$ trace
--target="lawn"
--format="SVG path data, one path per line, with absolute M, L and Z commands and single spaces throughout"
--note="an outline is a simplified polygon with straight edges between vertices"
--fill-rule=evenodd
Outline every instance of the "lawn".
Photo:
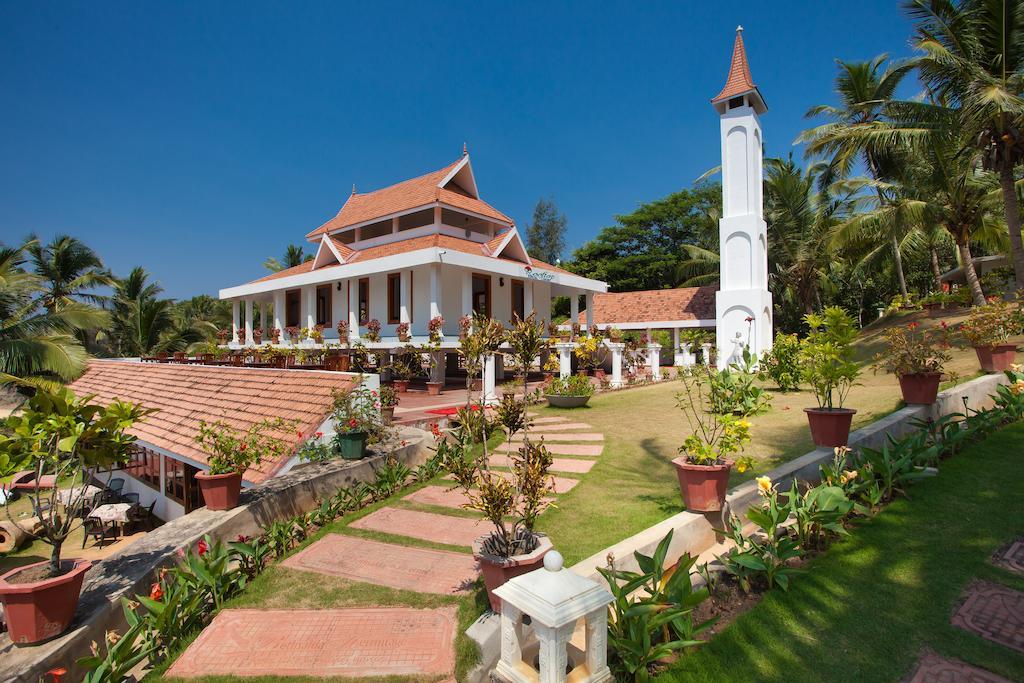
M 538 408 L 539 415 L 561 415 L 590 424 L 605 435 L 605 448 L 596 465 L 573 490 L 558 498 L 558 506 L 540 517 L 539 529 L 548 533 L 571 565 L 684 509 L 671 460 L 678 456 L 678 447 L 692 430 L 683 412 L 676 407 L 675 395 L 682 387 L 675 381 L 593 396 L 587 408 L 568 410 Z M 742 475 L 734 471 L 729 485 L 733 486 L 814 449 L 803 408 L 817 405 L 812 393 L 803 391 L 786 393 L 774 392 L 770 410 L 750 419 L 752 441 L 746 451 L 758 461 L 756 467 Z M 903 406 L 897 379 L 892 375 L 870 371 L 870 358 L 885 347 L 881 332 L 889 325 L 919 320 L 923 326 L 939 325 L 939 320 L 922 319 L 920 315 L 906 314 L 888 318 L 865 329 L 855 349 L 864 369 L 857 386 L 852 388 L 846 406 L 859 410 L 852 426 L 856 430 Z M 949 368 L 961 382 L 980 374 L 974 350 L 953 348 Z M 945 318 L 951 326 L 964 319 L 964 315 Z
M 919 483 L 908 491 L 911 497 L 898 500 L 854 530 L 853 534 L 810 562 L 807 574 L 796 578 L 789 593 L 775 590 L 698 652 L 685 657 L 659 680 L 672 681 L 897 681 L 908 675 L 925 647 L 1016 680 L 1024 671 L 1024 656 L 950 625 L 950 617 L 965 587 L 976 579 L 994 581 L 1024 591 L 1024 578 L 989 563 L 994 551 L 1024 533 L 1019 502 L 1024 498 L 1024 424 L 1017 423 L 942 464 L 939 476 Z

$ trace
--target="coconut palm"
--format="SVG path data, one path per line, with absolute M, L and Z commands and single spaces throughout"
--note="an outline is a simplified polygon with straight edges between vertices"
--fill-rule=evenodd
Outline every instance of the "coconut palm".
M 66 235 L 58 235 L 45 246 L 33 235 L 27 241 L 26 250 L 31 258 L 33 268 L 43 288 L 43 305 L 52 312 L 74 301 L 99 304 L 106 298 L 92 290 L 113 284 L 114 279 L 105 268 L 101 259 L 93 250 L 76 238 Z
M 268 258 L 263 264 L 269 271 L 276 272 L 300 265 L 305 262 L 312 260 L 316 256 L 313 254 L 305 254 L 303 247 L 299 245 L 289 244 L 281 261 L 273 257 Z
M 216 329 L 212 323 L 193 319 L 186 320 L 176 313 L 174 300 L 159 298 L 163 291 L 157 283 L 149 282 L 149 275 L 142 267 L 135 267 L 128 276 L 116 282 L 111 300 L 112 320 L 109 339 L 112 352 L 119 356 L 144 356 L 163 351 L 180 351 L 215 334 Z
M 901 81 L 915 67 L 912 61 L 889 61 L 888 56 L 883 54 L 865 62 L 837 62 L 839 72 L 836 79 L 836 91 L 840 101 L 839 105 L 817 105 L 808 110 L 806 117 L 827 117 L 829 122 L 804 131 L 796 141 L 806 143 L 806 153 L 809 158 L 823 156 L 829 159 L 828 172 L 821 174 L 821 181 L 826 182 L 848 176 L 858 162 L 864 163 L 871 177 L 879 182 L 890 179 L 900 164 L 891 147 L 858 134 L 858 130 L 874 128 L 884 117 L 887 105 L 894 99 L 895 92 Z M 889 243 L 901 294 L 907 296 L 907 288 L 900 243 L 907 233 L 907 227 L 898 221 L 885 226 L 888 234 L 878 236 Z M 879 183 L 875 188 L 879 204 L 885 204 L 889 199 Z
M 713 206 L 702 217 L 699 223 L 699 244 L 684 244 L 680 246 L 685 255 L 684 259 L 676 264 L 674 268 L 673 279 L 677 287 L 694 287 L 717 283 L 720 276 L 720 257 L 717 250 L 720 210 Z
M 27 244 L 18 248 L 0 247 L 0 383 L 14 382 L 33 384 L 44 384 L 53 379 L 71 380 L 84 369 L 88 355 L 74 334 L 82 330 L 103 327 L 110 322 L 106 312 L 73 300 L 63 303 L 54 310 L 49 310 L 44 303 L 49 292 L 44 281 L 38 276 L 25 270 Z
M 1024 244 L 1021 233 L 1020 206 L 1015 187 L 1015 168 L 1024 158 L 1024 5 L 1021 0 L 913 0 L 907 4 L 910 15 L 916 20 L 915 44 L 925 54 L 919 61 L 922 78 L 935 93 L 947 99 L 956 109 L 958 126 L 965 146 L 978 150 L 983 167 L 997 173 L 1001 190 L 1004 216 L 1008 229 L 1017 289 L 1024 289 Z

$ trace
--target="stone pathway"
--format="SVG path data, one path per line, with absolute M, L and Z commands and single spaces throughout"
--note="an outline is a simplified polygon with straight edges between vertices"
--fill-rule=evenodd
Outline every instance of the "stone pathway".
M 1011 544 L 997 556 L 996 563 L 1018 574 L 1024 574 L 1024 539 L 1018 539 Z
M 1009 680 L 985 670 L 974 667 L 958 660 L 945 658 L 933 653 L 928 653 L 919 660 L 917 667 L 906 683 L 1012 683 Z
M 205 676 L 292 676 L 349 677 L 431 675 L 448 675 L 454 668 L 454 641 L 457 623 L 455 607 L 441 609 L 381 608 L 313 610 L 267 610 L 229 609 L 221 611 L 170 668 L 167 676 L 189 678 Z
M 170 669 L 170 676 L 257 675 L 339 677 L 384 676 L 435 676 L 453 674 L 456 613 L 454 606 L 438 609 L 385 608 L 313 610 L 223 610 Z M 282 562 L 284 567 L 398 589 L 442 595 L 462 595 L 474 589 L 480 572 L 470 551 L 473 541 L 488 531 L 488 524 L 476 518 L 453 514 L 467 502 L 467 495 L 442 485 L 429 485 L 409 494 L 391 506 L 382 507 L 349 524 L 351 529 L 385 533 L 396 542 L 385 542 L 345 533 L 329 534 Z M 591 425 L 559 416 L 533 417 L 536 431 L 530 436 L 544 441 L 553 458 L 555 498 L 571 491 L 596 463 L 603 450 L 604 434 L 593 432 Z M 510 477 L 511 454 L 521 446 L 521 438 L 500 446 L 490 462 L 502 476 Z M 461 551 L 433 549 L 415 545 L 417 540 L 459 547 Z M 408 502 L 430 507 L 431 512 L 405 507 Z M 410 539 L 414 544 L 400 544 L 399 537 Z
M 989 582 L 979 581 L 967 589 L 965 602 L 956 610 L 951 620 L 952 624 L 991 641 L 1020 652 L 1024 653 L 1024 593 L 1012 589 L 1003 585 Z

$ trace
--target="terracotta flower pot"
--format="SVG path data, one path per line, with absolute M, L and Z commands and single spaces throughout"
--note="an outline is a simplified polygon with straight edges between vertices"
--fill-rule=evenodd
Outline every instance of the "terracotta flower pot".
M 930 405 L 936 401 L 939 386 L 941 378 L 941 373 L 921 373 L 902 375 L 898 377 L 904 401 L 908 404 L 919 404 Z
M 4 606 L 4 613 L 11 640 L 17 645 L 35 644 L 57 636 L 66 630 L 74 618 L 85 574 L 91 566 L 91 561 L 77 559 L 62 560 L 62 565 L 71 567 L 70 571 L 58 577 L 23 583 L 15 581 L 20 574 L 46 567 L 47 561 L 22 566 L 7 572 L 0 577 L 0 601 Z
M 813 442 L 818 446 L 831 448 L 847 445 L 853 416 L 857 411 L 853 409 L 841 408 L 828 409 L 824 408 L 804 408 L 804 412 L 807 414 Z
M 432 396 L 436 396 L 442 394 L 443 383 L 439 382 L 426 382 L 427 390 L 428 395 Z
M 606 371 L 602 368 L 596 368 L 594 372 L 597 379 L 602 380 L 606 378 Z
M 491 608 L 496 613 L 501 613 L 501 599 L 494 595 L 493 591 L 511 579 L 543 567 L 543 556 L 554 547 L 551 542 L 546 536 L 538 535 L 538 546 L 532 553 L 504 558 L 498 557 L 485 553 L 481 550 L 481 545 L 486 536 L 477 539 L 473 545 L 473 557 L 479 562 Z
M 941 317 L 943 311 L 941 303 L 930 303 L 928 304 L 923 304 L 923 307 L 927 313 L 929 318 L 936 318 Z
M 550 384 L 553 380 L 553 373 L 549 372 L 544 372 L 543 375 L 543 382 L 545 385 Z
M 206 472 L 198 472 L 195 477 L 199 484 L 206 506 L 211 510 L 228 510 L 237 507 L 242 483 L 242 473 L 210 474 Z
M 687 462 L 684 456 L 672 460 L 677 476 L 682 496 L 687 510 L 695 512 L 713 512 L 721 510 L 726 497 L 729 475 L 734 462 L 729 460 L 719 465 L 698 465 Z
M 365 457 L 368 434 L 365 432 L 352 432 L 338 435 L 338 442 L 340 454 L 344 460 L 359 460 Z
M 985 372 L 992 373 L 1002 372 L 1009 369 L 1011 364 L 1015 361 L 1016 348 L 1016 344 L 1003 344 L 985 347 L 974 347 L 981 367 Z
M 390 424 L 393 422 L 395 409 L 392 405 L 392 407 L 381 407 L 381 415 L 383 420 L 386 424 Z
M 394 379 L 393 384 L 396 392 L 401 393 L 406 393 L 408 390 L 409 380 Z

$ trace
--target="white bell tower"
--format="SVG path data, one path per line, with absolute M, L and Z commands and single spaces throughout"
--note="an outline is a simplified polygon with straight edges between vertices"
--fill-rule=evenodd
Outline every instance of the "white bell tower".
M 745 345 L 760 358 L 771 347 L 773 339 L 772 296 L 768 290 L 767 267 L 767 227 L 763 218 L 762 185 L 762 137 L 759 116 L 768 110 L 751 77 L 742 38 L 742 28 L 738 26 L 728 79 L 722 90 L 711 102 L 720 116 L 721 134 L 723 210 L 720 222 L 720 288 L 716 297 L 717 339 L 717 365 L 721 370 L 738 357 Z

